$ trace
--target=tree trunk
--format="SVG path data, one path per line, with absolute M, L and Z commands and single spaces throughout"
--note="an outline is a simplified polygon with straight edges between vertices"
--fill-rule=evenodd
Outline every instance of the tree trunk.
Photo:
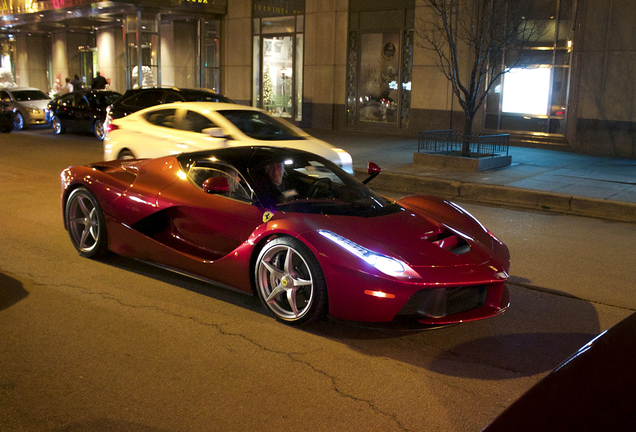
M 465 118 L 465 122 L 464 127 L 463 136 L 462 157 L 470 157 L 470 140 L 472 135 L 472 131 L 473 117 L 466 113 Z

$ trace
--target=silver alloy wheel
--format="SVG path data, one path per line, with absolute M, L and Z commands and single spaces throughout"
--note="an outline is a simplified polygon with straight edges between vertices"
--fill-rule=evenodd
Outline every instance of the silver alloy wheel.
M 51 122 L 53 131 L 57 134 L 59 134 L 63 133 L 64 130 L 58 117 L 54 116 Z
M 299 240 L 288 238 L 278 238 L 266 245 L 259 255 L 256 266 L 256 288 L 262 301 L 277 318 L 284 321 L 295 323 L 313 321 L 323 316 L 326 297 L 326 289 L 322 272 L 313 254 Z
M 89 257 L 94 257 L 106 251 L 106 230 L 104 217 L 100 206 L 96 198 L 88 189 L 82 187 L 74 190 L 68 198 L 65 209 L 65 216 L 67 227 L 72 243 L 82 256 Z
M 24 129 L 25 125 L 24 117 L 23 116 L 20 112 L 16 112 L 14 120 L 14 127 L 16 130 L 20 130 Z
M 95 135 L 98 139 L 103 140 L 105 136 L 104 124 L 103 121 L 98 119 L 97 121 L 96 119 L 94 126 L 93 131 Z

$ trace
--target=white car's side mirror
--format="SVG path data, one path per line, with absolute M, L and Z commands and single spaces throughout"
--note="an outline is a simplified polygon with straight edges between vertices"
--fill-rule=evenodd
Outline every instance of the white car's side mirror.
M 224 138 L 226 139 L 230 137 L 223 132 L 222 128 L 214 127 L 212 128 L 207 128 L 202 130 L 202 133 L 208 134 L 212 137 L 217 138 Z

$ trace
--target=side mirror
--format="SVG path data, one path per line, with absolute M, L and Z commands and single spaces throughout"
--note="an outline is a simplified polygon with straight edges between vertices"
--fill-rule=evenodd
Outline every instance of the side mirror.
M 217 127 L 213 127 L 211 128 L 207 128 L 202 130 L 202 133 L 204 133 L 212 137 L 217 138 L 228 138 L 228 134 L 227 136 L 223 131 L 222 128 Z
M 222 176 L 214 176 L 216 177 L 211 177 L 205 180 L 203 184 L 203 190 L 207 193 L 213 194 L 217 194 L 229 192 L 229 184 L 227 178 Z
M 368 162 L 368 171 L 369 177 L 362 181 L 363 185 L 367 183 L 376 177 L 381 173 L 382 169 L 376 164 L 372 162 Z

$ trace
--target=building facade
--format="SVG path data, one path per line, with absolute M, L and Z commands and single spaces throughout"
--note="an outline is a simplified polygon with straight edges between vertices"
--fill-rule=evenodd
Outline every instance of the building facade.
M 419 41 L 417 31 L 429 11 L 422 0 L 160 0 L 92 2 L 85 0 L 3 0 L 0 33 L 0 84 L 31 86 L 54 92 L 69 77 L 78 74 L 88 86 L 97 70 L 109 80 L 109 88 L 118 91 L 144 85 L 212 88 L 242 104 L 255 105 L 304 127 L 415 137 L 422 130 L 450 129 L 463 130 L 463 112 L 452 92 L 451 85 Z M 474 122 L 473 130 L 482 133 L 510 133 L 514 144 L 636 159 L 636 88 L 632 72 L 636 67 L 635 3 L 629 0 L 594 2 L 587 0 L 536 0 L 537 7 L 526 19 L 542 24 L 545 31 L 527 49 L 532 51 L 533 62 L 522 67 L 511 67 L 515 53 L 509 50 L 501 60 L 500 68 L 513 68 L 492 87 Z

